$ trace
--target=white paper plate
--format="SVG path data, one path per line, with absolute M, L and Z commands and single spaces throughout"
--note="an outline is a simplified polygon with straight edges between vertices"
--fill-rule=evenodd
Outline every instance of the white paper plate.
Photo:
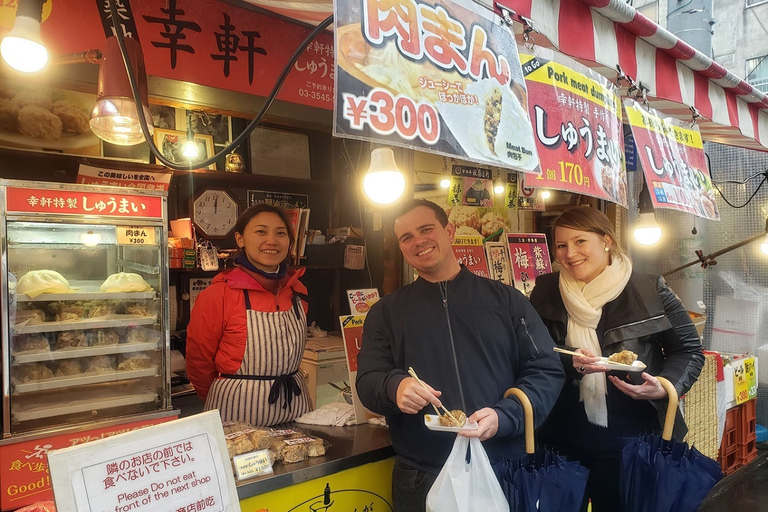
M 645 364 L 638 360 L 634 361 L 632 365 L 628 365 L 619 363 L 611 362 L 606 359 L 596 362 L 595 364 L 604 366 L 609 369 L 614 370 L 632 372 L 641 372 L 647 368 Z
M 437 415 L 426 414 L 424 417 L 424 422 L 427 428 L 434 431 L 455 432 L 465 431 L 470 430 L 478 430 L 478 423 L 468 423 L 461 427 L 452 427 L 444 426 L 439 424 L 439 420 Z

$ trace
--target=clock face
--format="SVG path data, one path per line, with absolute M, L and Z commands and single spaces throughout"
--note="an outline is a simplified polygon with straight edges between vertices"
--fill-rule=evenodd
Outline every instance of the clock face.
M 222 190 L 206 190 L 194 200 L 193 207 L 193 220 L 196 226 L 208 237 L 226 237 L 231 232 L 235 225 L 238 215 L 238 206 L 234 199 L 226 192 Z

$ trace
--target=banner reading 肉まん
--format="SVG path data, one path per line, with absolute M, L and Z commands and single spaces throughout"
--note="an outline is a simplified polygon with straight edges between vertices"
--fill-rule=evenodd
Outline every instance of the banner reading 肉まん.
M 382 142 L 490 165 L 538 173 L 538 158 L 526 104 L 526 90 L 513 33 L 493 13 L 469 0 L 426 2 L 415 0 L 396 0 L 385 2 L 374 0 L 340 0 L 334 2 L 336 53 L 334 135 Z

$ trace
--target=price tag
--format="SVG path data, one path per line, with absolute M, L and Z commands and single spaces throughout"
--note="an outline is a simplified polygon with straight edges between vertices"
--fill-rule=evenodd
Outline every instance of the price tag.
M 734 392 L 737 405 L 755 398 L 757 394 L 757 383 L 754 358 L 752 357 L 742 360 L 734 361 L 733 365 L 734 373 Z
M 150 226 L 117 226 L 116 228 L 118 245 L 156 245 L 156 239 L 155 228 Z
M 237 480 L 239 480 L 265 474 L 271 474 L 273 470 L 267 450 L 257 451 L 233 457 L 233 462 L 235 467 Z

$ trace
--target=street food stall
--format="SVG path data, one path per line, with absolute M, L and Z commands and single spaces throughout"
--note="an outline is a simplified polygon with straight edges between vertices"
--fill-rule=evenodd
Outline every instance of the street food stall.
M 182 337 L 195 297 L 228 262 L 234 219 L 253 203 L 267 201 L 297 210 L 297 221 L 317 241 L 294 261 L 308 267 L 309 294 L 319 297 L 309 315 L 327 330 L 340 330 L 344 289 L 379 288 L 386 294 L 413 277 L 396 259 L 383 256 L 397 250 L 386 232 L 387 208 L 363 196 L 357 185 L 371 148 L 392 147 L 407 194 L 432 199 L 444 206 L 458 234 L 453 252 L 474 273 L 505 282 L 528 296 L 538 276 L 551 271 L 547 218 L 574 204 L 588 203 L 607 211 L 636 260 L 660 273 L 694 257 L 694 242 L 684 238 L 674 258 L 659 260 L 628 235 L 629 227 L 654 217 L 663 225 L 693 223 L 694 230 L 728 218 L 705 149 L 713 142 L 766 152 L 768 137 L 768 100 L 765 95 L 618 0 L 543 2 L 402 1 L 390 9 L 372 1 L 292 2 L 249 0 L 245 2 L 132 0 L 120 3 L 118 24 L 108 3 L 98 9 L 84 0 L 42 9 L 42 37 L 55 53 L 76 60 L 55 64 L 42 98 L 26 98 L 24 77 L 3 67 L 1 96 L 18 118 L 0 130 L 0 142 L 10 163 L 0 176 L 17 178 L 30 165 L 47 181 L 73 181 L 169 190 L 167 194 L 112 188 L 107 193 L 161 203 L 158 211 L 127 223 L 97 211 L 31 210 L 5 198 L 3 265 L 3 448 L 26 436 L 39 446 L 47 430 L 75 424 L 79 432 L 94 421 L 133 414 L 140 420 L 171 419 L 171 348 L 183 353 Z M 296 462 L 274 464 L 274 474 L 242 477 L 237 486 L 243 509 L 291 509 L 343 490 L 359 492 L 350 505 L 375 508 L 391 503 L 388 477 L 394 456 L 385 428 L 363 424 L 343 427 L 289 426 L 330 444 L 324 454 Z M 87 127 L 89 103 L 107 94 L 95 77 L 111 61 L 123 72 L 122 56 L 130 48 L 137 85 L 122 92 L 143 101 L 135 130 L 153 132 L 151 148 L 99 141 Z M 705 301 L 704 346 L 730 352 L 735 327 L 760 323 L 743 313 L 746 302 L 763 318 L 764 289 L 734 295 L 735 304 L 703 292 L 701 269 L 690 269 L 680 286 L 688 308 Z M 19 298 L 14 288 L 29 271 L 54 270 L 75 284 L 64 295 Z M 756 358 L 735 357 L 743 379 L 731 388 L 747 424 L 759 418 Z M 113 310 L 107 323 L 60 325 L 69 309 L 88 319 L 96 305 L 66 304 L 73 301 L 147 302 L 153 314 Z M 83 360 L 51 352 L 19 351 L 16 344 L 55 343 L 83 330 Z M 93 283 L 120 272 L 141 274 L 152 289 L 139 292 L 91 290 Z M 150 330 L 138 356 L 150 365 L 119 373 L 129 351 L 122 331 Z M 116 382 L 88 371 L 87 361 L 106 356 L 115 359 Z M 86 395 L 70 397 L 78 406 L 51 407 L 61 390 L 75 384 Z M 338 236 L 339 226 L 360 226 L 365 248 L 349 250 L 355 227 Z M 54 375 L 76 359 L 86 378 Z M 172 238 L 181 240 L 166 254 L 169 221 L 179 221 Z M 760 356 L 756 328 L 745 333 L 756 339 L 742 352 Z M 80 240 L 81 231 L 102 236 L 95 249 Z M 184 141 L 195 143 L 200 153 L 193 159 L 182 154 Z M 749 220 L 750 236 L 764 231 L 764 219 Z M 83 195 L 107 192 L 61 186 L 53 188 Z M 45 130 L 31 127 L 25 108 L 48 126 Z M 34 190 L 39 185 L 9 183 L 5 191 Z M 44 365 L 36 375 L 19 374 L 23 365 Z M 44 261 L 41 238 L 58 248 Z M 102 268 L 81 264 L 83 256 L 100 258 Z M 100 48 L 106 59 L 73 53 Z M 155 234 L 150 238 L 129 236 L 137 227 Z M 736 439 L 723 455 L 734 461 L 737 444 Z M 146 241 L 135 245 L 120 242 L 120 235 Z M 415 19 L 404 14 L 397 6 L 420 12 Z M 341 237 L 344 250 L 324 243 Z M 188 385 L 178 396 L 196 400 Z M 3 511 L 25 503 L 3 501 Z M 201 253 L 216 261 L 203 268 Z

